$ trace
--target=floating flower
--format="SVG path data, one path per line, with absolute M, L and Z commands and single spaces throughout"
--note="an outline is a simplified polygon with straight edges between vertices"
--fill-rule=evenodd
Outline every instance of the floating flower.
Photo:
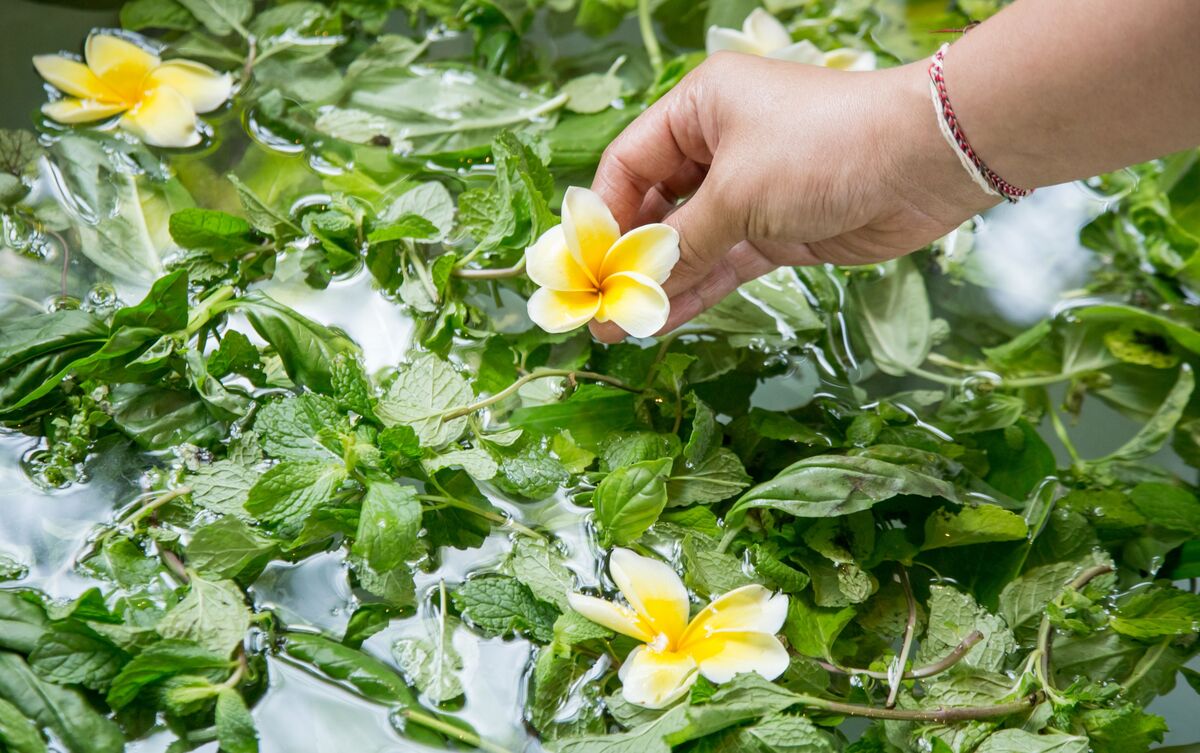
M 789 654 L 776 636 L 786 619 L 788 604 L 786 595 L 774 594 L 758 584 L 741 587 L 716 598 L 689 621 L 689 595 L 680 577 L 665 563 L 618 548 L 611 554 L 609 571 L 629 606 L 575 593 L 569 595 L 570 606 L 591 621 L 645 643 L 631 651 L 619 673 L 626 701 L 649 708 L 664 708 L 683 696 L 700 675 L 715 683 L 728 682 L 738 673 L 755 672 L 770 680 L 780 675 L 789 665 Z
M 876 66 L 875 53 L 848 48 L 840 48 L 824 53 L 809 40 L 793 43 L 790 34 L 781 22 L 765 10 L 758 8 L 748 15 L 741 30 L 713 26 L 708 29 L 705 48 L 710 55 L 718 51 L 725 50 L 844 70 L 855 71 L 873 70 Z
M 44 79 L 68 96 L 43 106 L 42 112 L 59 123 L 73 124 L 99 121 L 121 114 L 120 126 L 134 134 L 147 144 L 162 147 L 188 147 L 200 142 L 197 113 L 209 112 L 221 106 L 231 95 L 231 80 L 229 74 L 221 74 L 204 64 L 181 59 L 164 62 L 158 57 L 126 39 L 106 34 L 92 34 L 85 45 L 85 64 L 65 56 L 43 55 L 33 57 L 34 66 Z
M 634 337 L 649 337 L 665 325 L 669 312 L 669 300 L 661 286 L 679 258 L 679 238 L 675 230 L 664 224 L 648 224 L 621 235 L 616 220 L 598 195 L 586 189 L 571 186 L 564 197 L 561 224 L 547 231 L 526 252 L 527 274 L 540 287 L 528 301 L 529 317 L 547 332 L 567 332 L 594 319 L 601 322 L 612 321 Z

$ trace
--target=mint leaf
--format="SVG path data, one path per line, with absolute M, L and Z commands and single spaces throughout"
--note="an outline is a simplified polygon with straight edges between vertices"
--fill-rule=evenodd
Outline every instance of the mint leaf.
M 1137 639 L 1147 640 L 1170 635 L 1183 635 L 1195 633 L 1200 627 L 1200 595 L 1167 586 L 1141 590 L 1119 603 L 1110 624 L 1113 629 L 1122 634 Z
M 421 506 L 413 487 L 400 485 L 392 482 L 373 481 L 368 484 L 363 500 L 357 535 L 351 549 L 352 554 L 366 562 L 372 569 L 382 573 L 404 565 L 419 554 L 418 539 L 421 527 Z
M 969 506 L 956 511 L 943 508 L 935 511 L 926 520 L 923 550 L 970 545 L 998 541 L 1022 540 L 1027 537 L 1028 530 L 1024 519 L 1019 515 L 993 504 L 982 504 L 975 506 Z
M 990 614 L 975 602 L 971 595 L 962 592 L 951 586 L 933 585 L 930 590 L 928 626 L 915 660 L 915 664 L 924 664 L 939 660 L 952 650 L 973 630 L 979 630 L 984 637 L 959 663 L 976 669 L 993 672 L 1002 669 L 1009 654 L 1016 650 L 1017 645 L 1011 631 L 1003 619 Z
M 670 475 L 667 487 L 670 505 L 711 504 L 729 498 L 750 485 L 751 479 L 737 455 L 727 448 L 719 447 L 704 459 L 694 463 L 681 458 L 676 464 Z
M 240 694 L 232 688 L 225 688 L 218 692 L 215 715 L 217 735 L 221 750 L 225 753 L 258 753 L 259 749 L 257 728 Z
M 118 725 L 98 713 L 83 695 L 74 690 L 44 681 L 36 676 L 24 660 L 16 654 L 0 651 L 0 702 L 6 702 L 17 709 L 27 719 L 33 720 L 39 726 L 52 730 L 60 743 L 70 753 L 122 753 L 125 749 L 124 737 Z
M 566 596 L 576 588 L 574 575 L 566 566 L 564 556 L 549 542 L 543 539 L 522 536 L 516 539 L 505 568 L 518 580 L 530 589 L 533 595 L 540 600 L 553 604 L 565 613 L 569 610 Z
M 285 461 L 269 469 L 249 491 L 245 509 L 258 519 L 278 525 L 285 531 L 297 529 L 308 515 L 321 506 L 329 502 L 347 476 L 347 469 L 340 462 L 296 461 Z
M 245 603 L 245 598 L 239 587 L 230 580 L 208 580 L 193 572 L 189 585 L 189 592 L 180 602 L 170 609 L 158 623 L 156 629 L 164 638 L 192 642 L 216 655 L 228 655 L 236 646 L 240 645 L 250 625 L 250 613 Z
M 439 448 L 461 436 L 467 425 L 466 417 L 443 421 L 443 417 L 447 412 L 470 403 L 474 396 L 467 382 L 450 364 L 431 354 L 422 354 L 402 369 L 386 393 L 377 403 L 376 412 L 386 426 L 404 425 L 413 429 L 424 447 Z
M 408 637 L 397 640 L 392 647 L 392 654 L 408 679 L 430 700 L 440 704 L 462 695 L 465 691 L 459 674 L 463 668 L 462 658 L 453 646 L 453 635 L 458 625 L 458 620 L 439 612 L 438 618 L 425 620 L 426 636 Z
M 94 690 L 104 691 L 123 666 L 130 658 L 129 654 L 81 622 L 71 620 L 55 624 L 52 629 L 43 634 L 28 659 L 29 664 L 42 678 L 61 685 L 79 684 Z
M 275 542 L 258 534 L 238 518 L 227 516 L 200 528 L 194 532 L 185 550 L 187 564 L 198 572 L 220 578 L 234 578 L 256 562 L 263 560 L 276 551 Z
M 185 249 L 198 249 L 210 252 L 216 260 L 230 260 L 236 253 L 257 245 L 253 229 L 245 219 L 219 211 L 196 208 L 188 208 L 172 214 L 169 221 L 170 234 L 175 242 Z
M 120 709 L 130 704 L 144 688 L 176 675 L 187 673 L 197 673 L 218 681 L 223 680 L 233 666 L 228 658 L 216 655 L 190 641 L 167 639 L 149 646 L 127 663 L 113 681 L 106 698 L 107 702 L 115 709 Z
M 326 430 L 348 433 L 350 429 L 349 422 L 332 399 L 309 393 L 297 397 L 270 402 L 262 407 L 256 417 L 254 427 L 261 440 L 263 448 L 270 456 L 285 460 L 328 461 L 341 456 L 322 442 L 322 432 Z
M 783 630 L 790 644 L 799 652 L 805 656 L 832 660 L 832 647 L 835 640 L 855 616 L 855 608 L 848 606 L 836 609 L 815 606 L 805 594 L 790 596 L 788 606 L 788 614 Z
M 665 480 L 672 463 L 669 458 L 636 463 L 613 471 L 599 484 L 592 498 L 596 522 L 603 546 L 624 545 L 636 540 L 656 521 L 666 505 L 667 495 Z
M 469 623 L 489 634 L 502 636 L 515 632 L 523 632 L 542 642 L 549 642 L 553 637 L 553 627 L 558 614 L 554 606 L 536 598 L 529 588 L 514 578 L 505 576 L 483 576 L 469 580 L 453 592 L 453 599 L 456 606 Z
M 47 747 L 37 726 L 26 718 L 19 708 L 0 698 L 0 745 L 4 745 L 9 753 L 47 753 Z

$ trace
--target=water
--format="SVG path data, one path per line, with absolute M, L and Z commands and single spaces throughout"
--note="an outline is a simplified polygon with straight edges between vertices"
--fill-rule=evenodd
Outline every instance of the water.
M 75 559 L 100 526 L 113 520 L 141 492 L 144 472 L 157 461 L 139 452 L 99 451 L 85 466 L 86 481 L 52 492 L 35 485 L 22 468 L 22 460 L 38 448 L 37 440 L 10 433 L 0 435 L 0 549 L 31 567 L 21 585 L 41 589 L 59 598 L 72 598 L 95 583 L 75 570 Z M 1078 244 L 1078 229 L 1104 208 L 1104 202 L 1076 185 L 1041 190 L 1028 202 L 991 211 L 970 238 L 975 247 L 968 274 L 988 281 L 992 307 L 1004 321 L 1017 328 L 1047 315 L 1085 279 L 1092 256 Z M 269 661 L 270 688 L 253 710 L 265 753 L 314 753 L 330 750 L 382 753 L 421 750 L 396 734 L 387 708 L 361 699 L 283 659 Z M 275 278 L 262 289 L 313 319 L 342 328 L 362 346 L 368 370 L 379 371 L 400 362 L 413 341 L 414 322 L 375 288 L 365 270 L 332 282 L 326 291 L 311 292 L 293 254 L 281 260 Z M 464 662 L 465 699 L 457 713 L 488 739 L 515 750 L 538 750 L 521 720 L 521 702 L 530 646 L 525 640 L 483 639 L 460 627 L 452 639 Z M 4 21 L 23 33 L 0 49 L 5 107 L 0 109 L 0 126 L 22 128 L 43 100 L 40 81 L 28 63 L 29 55 L 72 45 L 92 28 L 116 25 L 113 12 L 5 0 Z M 274 610 L 284 622 L 340 637 L 356 604 L 342 553 L 330 552 L 294 564 L 272 563 L 250 591 L 257 607 Z M 395 666 L 390 647 L 399 638 L 421 634 L 440 582 L 456 583 L 472 572 L 496 568 L 510 547 L 506 532 L 497 532 L 475 551 L 440 551 L 438 572 L 417 574 L 419 606 L 413 615 L 397 620 L 363 644 L 374 657 Z M 526 525 L 553 531 L 567 549 L 570 563 L 585 588 L 600 583 L 599 558 L 586 527 L 587 510 L 572 504 L 562 494 L 537 504 L 516 504 L 494 490 L 486 490 L 494 503 Z M 62 291 L 59 267 L 34 261 L 0 249 L 0 318 L 43 310 Z M 817 353 L 796 359 L 788 374 L 763 381 L 753 395 L 753 405 L 775 411 L 806 405 L 823 388 Z M 1137 423 L 1090 399 L 1073 435 L 1084 457 L 1102 456 L 1137 431 Z M 1182 684 L 1150 706 L 1172 723 L 1166 744 L 1192 743 L 1198 735 L 1194 691 Z M 522 300 L 505 289 L 498 307 L 485 299 L 474 302 L 489 311 L 500 331 L 518 331 L 526 326 Z M 128 746 L 131 753 L 163 753 L 175 736 L 160 731 Z M 82 299 L 94 280 L 77 262 L 68 268 L 66 291 Z M 1194 473 L 1167 449 L 1153 460 L 1178 474 Z M 235 317 L 231 325 L 253 337 L 249 324 Z M 136 300 L 137 286 L 120 290 L 123 300 Z M 1065 462 L 1065 453 L 1049 432 L 1045 438 Z M 572 34 L 558 42 L 566 47 L 582 39 Z M 197 750 L 216 753 L 215 743 Z

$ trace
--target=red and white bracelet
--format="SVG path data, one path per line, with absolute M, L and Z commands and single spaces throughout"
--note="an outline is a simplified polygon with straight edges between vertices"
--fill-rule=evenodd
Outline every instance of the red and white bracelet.
M 944 44 L 932 57 L 928 68 L 931 94 L 937 116 L 940 131 L 976 184 L 989 195 L 1001 197 L 1009 202 L 1014 203 L 1031 194 L 1033 189 L 1019 188 L 1006 181 L 987 166 L 968 142 L 950 102 L 945 82 L 944 55 L 950 44 Z

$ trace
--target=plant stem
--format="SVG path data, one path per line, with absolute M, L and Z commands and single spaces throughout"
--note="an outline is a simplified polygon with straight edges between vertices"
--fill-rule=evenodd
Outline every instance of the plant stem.
M 917 617 L 917 608 L 910 581 L 907 572 L 904 567 L 900 566 L 897 572 L 908 606 L 908 616 L 901 651 L 889 675 L 890 690 L 885 705 L 889 709 L 894 707 L 906 668 L 913 641 Z
M 1039 628 L 1035 653 L 1039 659 L 1036 665 L 1036 673 L 1040 683 L 1047 696 L 1056 704 L 1063 704 L 1067 700 L 1055 691 L 1051 669 L 1051 640 L 1052 630 L 1048 612 L 1043 615 Z M 1083 571 L 1067 585 L 1066 590 L 1080 590 L 1096 577 L 1114 571 L 1110 565 L 1096 565 Z
M 1066 428 L 1057 412 L 1047 397 L 1047 408 L 1053 429 L 1056 436 L 1067 452 L 1074 466 L 1079 466 L 1083 461 L 1070 438 Z
M 445 735 L 464 744 L 480 750 L 485 750 L 491 753 L 513 753 L 508 749 L 491 742 L 477 735 L 443 721 L 423 711 L 410 708 L 406 708 L 400 711 L 400 715 L 413 722 L 427 728 Z
M 724 553 L 735 538 L 745 527 L 744 525 L 728 526 L 717 547 L 717 552 Z
M 440 303 L 440 297 L 426 266 L 414 244 L 408 242 L 408 254 L 417 275 L 428 296 L 435 304 Z
M 918 367 L 909 367 L 905 370 L 911 375 L 916 376 L 948 386 L 961 386 L 963 382 L 963 378 L 943 375 L 933 372 L 928 371 Z
M 1029 710 L 1042 701 L 1041 692 L 1036 692 L 1017 701 L 987 706 L 942 708 L 927 710 L 911 710 L 880 708 L 834 701 L 812 696 L 800 696 L 799 704 L 847 716 L 892 720 L 940 723 L 998 718 Z
M 183 584 L 188 584 L 190 581 L 190 576 L 185 566 L 179 556 L 169 549 L 161 548 L 159 552 L 160 558 L 167 567 L 179 580 Z
M 115 524 L 112 528 L 118 528 L 128 526 L 133 526 L 152 513 L 177 498 L 191 493 L 191 488 L 187 486 L 181 486 L 163 493 L 148 503 L 138 508 Z
M 515 277 L 521 275 L 524 271 L 526 264 L 525 258 L 523 256 L 520 261 L 510 267 L 485 269 L 465 268 L 455 267 L 450 274 L 465 279 L 494 280 Z
M 190 316 L 185 333 L 188 338 L 207 323 L 217 311 L 213 310 L 233 297 L 234 291 L 231 286 L 222 286 L 200 301 Z
M 1175 636 L 1168 636 L 1146 653 L 1138 663 L 1133 671 L 1128 678 L 1121 683 L 1122 688 L 1127 691 L 1143 678 L 1159 659 L 1163 653 L 1173 640 Z
M 663 58 L 661 48 L 654 30 L 650 10 L 650 0 L 638 0 L 638 18 L 639 28 L 645 49 L 656 79 L 661 75 L 663 68 Z
M 510 517 L 479 508 L 449 496 L 424 495 L 416 495 L 420 500 L 433 502 L 448 507 L 458 509 L 475 514 L 483 518 L 503 526 L 508 526 L 521 533 L 530 537 L 545 540 L 545 536 Z
M 900 679 L 920 679 L 933 676 L 945 671 L 960 661 L 984 636 L 980 631 L 976 630 L 969 634 L 952 650 L 940 660 L 904 673 Z M 820 666 L 828 671 L 849 675 L 861 675 L 883 680 L 890 680 L 889 673 L 861 668 L 851 668 L 843 667 L 824 661 L 816 661 Z
M 555 377 L 582 378 L 602 382 L 630 392 L 641 392 L 641 390 L 633 387 L 616 378 L 594 372 L 563 369 L 539 368 L 521 377 L 504 389 L 475 403 L 446 412 L 441 418 L 442 422 L 460 418 L 502 401 L 514 394 L 526 384 L 537 379 Z

